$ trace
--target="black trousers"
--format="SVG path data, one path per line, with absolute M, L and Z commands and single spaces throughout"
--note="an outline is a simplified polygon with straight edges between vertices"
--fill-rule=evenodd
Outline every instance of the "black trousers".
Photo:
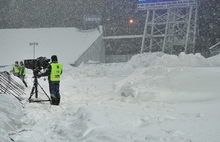
M 60 89 L 59 91 L 60 83 L 58 82 L 49 82 L 49 89 L 51 97 L 51 104 L 54 105 L 59 105 L 61 97 L 60 94 Z

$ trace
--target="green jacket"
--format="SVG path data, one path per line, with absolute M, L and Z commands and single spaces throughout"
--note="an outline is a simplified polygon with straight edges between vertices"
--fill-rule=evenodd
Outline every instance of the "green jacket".
M 19 73 L 20 71 L 20 66 L 14 66 L 13 69 L 13 73 Z
M 24 76 L 25 76 L 27 72 L 25 67 L 23 66 L 21 66 L 20 69 L 19 75 Z

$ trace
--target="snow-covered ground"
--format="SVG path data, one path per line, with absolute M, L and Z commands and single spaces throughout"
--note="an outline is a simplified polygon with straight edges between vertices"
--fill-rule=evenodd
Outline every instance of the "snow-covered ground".
M 78 68 L 64 67 L 61 83 L 61 93 L 62 97 L 60 106 L 51 106 L 49 102 L 37 103 L 29 103 L 27 100 L 30 94 L 33 84 L 32 79 L 32 72 L 28 69 L 28 74 L 26 79 L 29 86 L 26 90 L 26 95 L 23 95 L 24 109 L 21 105 L 15 98 L 9 95 L 1 94 L 0 101 L 0 142 L 9 141 L 11 137 L 15 142 L 117 142 L 219 142 L 220 138 L 220 86 L 220 55 L 209 58 L 204 58 L 199 54 L 192 54 L 186 55 L 182 53 L 178 56 L 159 53 L 145 53 L 143 54 L 135 55 L 129 62 L 125 63 L 99 64 L 82 64 Z M 40 78 L 39 81 L 41 85 L 48 94 L 48 85 L 44 78 Z M 43 99 L 47 97 L 39 88 L 39 98 Z M 18 82 L 22 84 L 18 78 Z

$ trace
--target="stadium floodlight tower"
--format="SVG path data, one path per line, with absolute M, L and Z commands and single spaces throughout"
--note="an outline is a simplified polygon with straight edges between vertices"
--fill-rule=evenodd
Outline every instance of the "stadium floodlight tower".
M 194 53 L 195 47 L 196 36 L 197 26 L 197 0 L 139 0 L 139 3 L 137 5 L 137 11 L 146 11 L 146 18 L 144 30 L 141 47 L 141 53 L 146 52 L 150 52 L 161 51 L 165 53 L 174 54 L 178 54 L 181 52 L 190 53 Z

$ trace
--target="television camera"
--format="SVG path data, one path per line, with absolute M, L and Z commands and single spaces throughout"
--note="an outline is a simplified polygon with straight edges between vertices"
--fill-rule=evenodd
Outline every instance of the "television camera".
M 33 70 L 33 74 L 34 82 L 31 93 L 30 92 L 30 96 L 28 100 L 29 100 L 29 103 L 32 102 L 50 101 L 52 100 L 50 98 L 44 90 L 40 85 L 38 81 L 38 77 L 39 73 L 42 69 L 47 69 L 49 67 L 50 63 L 49 64 L 50 60 L 51 59 L 47 59 L 46 57 L 39 57 L 36 59 L 30 59 L 24 60 L 24 65 L 27 69 L 31 69 Z M 40 86 L 40 87 L 44 93 L 48 98 L 48 100 L 38 100 L 38 86 Z M 31 98 L 35 93 L 35 99 L 31 99 Z
M 24 60 L 24 64 L 26 68 L 34 70 L 33 71 L 34 76 L 37 76 L 41 69 L 46 69 L 49 65 L 50 59 L 48 59 L 45 57 L 39 57 L 36 59 L 32 59 Z

